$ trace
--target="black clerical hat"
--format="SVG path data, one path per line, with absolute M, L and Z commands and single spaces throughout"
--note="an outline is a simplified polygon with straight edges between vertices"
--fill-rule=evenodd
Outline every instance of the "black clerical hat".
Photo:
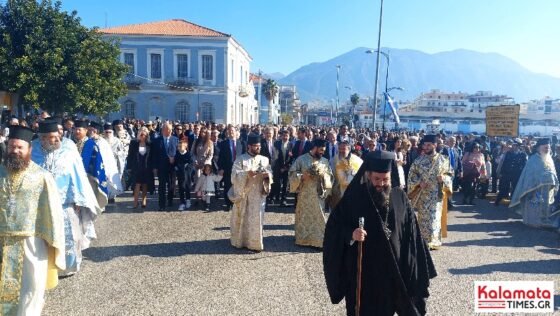
M 312 145 L 313 143 L 313 147 L 326 147 L 326 141 L 322 139 L 314 139 Z
M 58 132 L 58 125 L 57 121 L 53 120 L 46 120 L 39 122 L 39 128 L 38 132 L 41 133 L 47 133 Z
M 112 130 L 112 125 L 108 123 L 107 122 L 104 126 L 104 130 Z
M 14 125 L 9 127 L 9 134 L 8 138 L 11 139 L 18 139 L 23 140 L 29 143 L 31 143 L 32 140 L 34 135 L 34 131 L 30 128 L 18 125 Z
M 89 125 L 89 126 L 94 128 L 98 130 L 96 131 L 102 131 L 103 126 L 99 123 L 95 121 L 91 121 Z
M 89 122 L 85 120 L 76 120 L 74 123 L 75 128 L 88 128 L 89 126 Z
M 538 147 L 542 145 L 546 145 L 551 143 L 551 142 L 550 138 L 539 138 L 537 141 L 536 145 L 534 146 Z
M 112 125 L 124 125 L 124 122 L 121 120 L 114 120 L 112 123 Z
M 249 134 L 248 136 L 248 140 L 247 144 L 250 145 L 260 144 L 261 142 L 261 137 L 259 135 L 255 134 Z
M 395 159 L 395 153 L 386 151 L 373 151 L 368 153 L 365 157 L 364 162 L 366 171 L 370 171 L 382 173 L 391 172 L 392 164 Z
M 428 134 L 430 135 L 425 135 L 423 139 L 424 143 L 428 143 L 427 142 L 435 144 L 437 138 L 435 134 Z

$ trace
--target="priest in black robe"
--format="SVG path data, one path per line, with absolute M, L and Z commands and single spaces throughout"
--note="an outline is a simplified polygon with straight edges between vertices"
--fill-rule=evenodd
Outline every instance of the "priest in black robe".
M 429 281 L 437 275 L 427 245 L 421 236 L 417 220 L 406 194 L 402 188 L 391 188 L 391 173 L 394 157 L 393 153 L 382 151 L 375 151 L 367 154 L 361 167 L 349 186 L 342 199 L 330 216 L 326 226 L 323 249 L 324 272 L 328 290 L 332 303 L 337 304 L 345 297 L 347 315 L 355 315 L 357 275 L 358 242 L 363 241 L 363 250 L 361 284 L 361 303 L 359 315 L 365 316 L 376 315 L 426 315 Z M 360 217 L 364 218 L 364 230 L 358 227 Z

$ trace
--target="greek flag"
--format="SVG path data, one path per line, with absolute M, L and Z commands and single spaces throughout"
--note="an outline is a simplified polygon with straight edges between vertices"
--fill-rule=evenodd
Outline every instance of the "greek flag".
M 398 113 L 397 114 L 398 105 L 396 101 L 394 101 L 388 93 L 384 93 L 386 99 L 386 103 L 389 107 L 393 115 L 394 115 L 395 121 L 398 125 L 400 123 L 400 119 Z

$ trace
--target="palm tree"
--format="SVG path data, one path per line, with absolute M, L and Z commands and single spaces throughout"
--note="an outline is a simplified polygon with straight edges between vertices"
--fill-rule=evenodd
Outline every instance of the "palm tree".
M 359 96 L 357 93 L 355 93 L 351 95 L 350 100 L 353 106 L 356 106 L 359 102 L 360 97 Z
M 265 96 L 268 101 L 269 101 L 268 110 L 268 121 L 271 122 L 272 120 L 272 114 L 274 98 L 278 95 L 279 91 L 279 88 L 276 82 L 272 79 L 267 79 L 265 83 L 263 84 L 262 88 L 262 92 Z
M 354 127 L 355 119 L 355 108 L 356 106 L 359 102 L 360 98 L 358 94 L 356 93 L 355 93 L 351 95 L 350 100 L 353 106 L 352 107 L 352 112 L 351 117 L 352 127 Z

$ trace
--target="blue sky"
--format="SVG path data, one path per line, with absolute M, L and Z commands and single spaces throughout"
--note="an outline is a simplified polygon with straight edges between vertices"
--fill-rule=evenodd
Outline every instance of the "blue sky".
M 62 0 L 65 11 L 77 10 L 85 25 L 104 27 L 107 14 L 108 26 L 112 26 L 180 18 L 233 35 L 249 52 L 254 60 L 251 71 L 256 72 L 260 67 L 265 73 L 280 72 L 287 74 L 306 64 L 324 61 L 361 46 L 376 48 L 380 0 L 292 0 L 270 1 L 222 0 L 161 0 L 157 1 L 137 0 L 98 0 L 94 1 L 76 0 Z M 385 0 L 383 26 L 382 47 L 415 49 L 430 53 L 462 48 L 485 52 L 496 52 L 511 58 L 533 71 L 560 77 L 560 1 L 554 0 L 530 1 L 526 0 Z

